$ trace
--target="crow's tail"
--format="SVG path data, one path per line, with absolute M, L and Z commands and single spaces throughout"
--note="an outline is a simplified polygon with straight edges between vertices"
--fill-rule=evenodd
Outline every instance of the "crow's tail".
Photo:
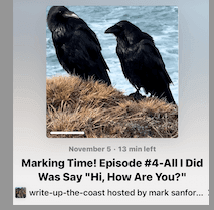
M 164 98 L 168 101 L 167 102 L 171 103 L 176 104 L 175 100 L 174 99 L 170 89 L 168 85 L 165 89 L 158 94 L 156 95 L 160 98 Z

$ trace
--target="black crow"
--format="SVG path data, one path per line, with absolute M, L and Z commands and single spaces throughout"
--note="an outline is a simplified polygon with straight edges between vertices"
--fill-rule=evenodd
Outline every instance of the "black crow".
M 174 99 L 170 90 L 169 86 L 172 81 L 169 76 L 167 72 L 161 55 L 159 51 L 156 47 L 152 37 L 148 34 L 141 31 L 138 27 L 127 21 L 123 20 L 114 25 L 106 30 L 105 33 L 111 33 L 115 35 L 117 41 L 116 52 L 119 58 L 121 65 L 122 70 L 124 75 L 137 90 L 134 96 L 136 100 L 143 96 L 139 93 L 140 88 L 143 87 L 147 95 L 149 92 L 152 96 L 156 96 L 159 98 L 165 98 L 170 103 L 175 103 Z
M 70 74 L 74 74 L 78 75 L 84 79 L 93 76 L 95 80 L 100 80 L 106 82 L 109 86 L 111 83 L 107 71 L 108 67 L 101 53 L 101 47 L 99 42 L 95 34 L 82 19 L 77 16 L 74 12 L 70 11 L 64 6 L 54 6 L 49 9 L 47 19 L 47 23 L 49 28 L 52 33 L 52 37 L 53 43 L 55 47 L 57 57 L 60 63 L 65 70 Z

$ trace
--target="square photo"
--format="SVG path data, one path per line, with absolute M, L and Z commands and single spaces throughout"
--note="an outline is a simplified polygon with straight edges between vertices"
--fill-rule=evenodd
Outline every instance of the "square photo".
M 15 197 L 18 198 L 26 198 L 26 188 L 24 187 L 16 187 L 15 190 Z
M 47 18 L 46 35 L 46 121 L 47 137 L 53 138 L 178 138 L 178 66 L 178 6 L 47 6 L 46 11 Z

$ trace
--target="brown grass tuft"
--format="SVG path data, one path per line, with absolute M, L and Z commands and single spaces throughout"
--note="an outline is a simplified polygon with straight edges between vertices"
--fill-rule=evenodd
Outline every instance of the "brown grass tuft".
M 132 137 L 137 138 L 151 138 L 155 137 L 168 138 L 174 138 L 178 136 L 178 108 L 177 106 L 156 98 L 147 98 L 138 102 L 134 101 L 132 97 L 126 96 L 120 91 L 111 86 L 107 86 L 106 84 L 90 79 L 86 81 L 78 77 L 74 76 L 66 77 L 60 76 L 46 79 L 47 103 L 47 136 L 53 138 L 57 137 L 64 138 L 128 138 Z M 52 131 L 84 131 L 85 135 L 54 135 L 49 133 Z

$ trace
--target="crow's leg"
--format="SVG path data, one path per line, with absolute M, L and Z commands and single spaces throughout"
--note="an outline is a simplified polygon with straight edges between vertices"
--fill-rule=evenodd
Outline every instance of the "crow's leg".
M 138 87 L 136 92 L 129 95 L 130 96 L 132 96 L 136 101 L 141 100 L 145 98 L 146 98 L 146 96 L 141 94 L 139 91 L 140 91 L 140 87 L 139 89 Z

